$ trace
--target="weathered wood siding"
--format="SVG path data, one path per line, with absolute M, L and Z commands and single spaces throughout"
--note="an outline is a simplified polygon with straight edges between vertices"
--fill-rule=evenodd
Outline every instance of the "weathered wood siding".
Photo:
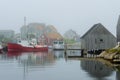
M 108 49 L 114 47 L 116 44 L 116 38 L 105 28 L 100 24 L 99 24 L 95 26 L 90 30 L 88 31 L 86 35 L 84 35 L 81 39 L 81 45 L 82 49 L 90 50 L 95 49 L 93 50 L 102 49 Z
M 117 27 L 117 31 L 116 29 L 117 33 L 117 42 L 120 42 L 120 15 L 118 20 Z

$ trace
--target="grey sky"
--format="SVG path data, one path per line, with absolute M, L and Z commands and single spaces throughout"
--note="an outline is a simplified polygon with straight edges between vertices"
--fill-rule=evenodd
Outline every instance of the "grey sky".
M 74 30 L 81 35 L 82 35 L 90 28 L 95 24 L 97 23 L 101 23 L 111 32 L 115 35 L 116 35 L 116 28 L 118 17 L 120 14 L 120 0 L 0 0 L 0 29 L 12 29 L 18 32 L 20 28 L 23 24 L 24 23 L 23 19 L 25 15 L 27 18 L 27 24 L 33 22 L 37 22 L 42 23 L 51 24 L 55 26 L 59 32 L 63 34 L 66 31 L 70 29 L 72 29 Z

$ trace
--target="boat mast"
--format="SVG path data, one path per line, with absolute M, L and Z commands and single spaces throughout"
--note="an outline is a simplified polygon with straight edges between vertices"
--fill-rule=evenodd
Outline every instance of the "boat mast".
M 26 28 L 26 38 L 28 41 L 28 26 L 26 26 L 26 15 L 24 18 L 24 25 Z
M 26 26 L 26 15 L 24 18 L 24 26 Z

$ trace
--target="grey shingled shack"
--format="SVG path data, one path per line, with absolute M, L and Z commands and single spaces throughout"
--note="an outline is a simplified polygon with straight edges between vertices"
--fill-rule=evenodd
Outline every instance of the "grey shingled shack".
M 90 28 L 81 38 L 81 48 L 87 50 L 87 51 L 94 50 L 100 50 L 112 48 L 116 45 L 116 37 L 110 32 L 100 23 L 94 25 L 92 25 L 94 26 Z

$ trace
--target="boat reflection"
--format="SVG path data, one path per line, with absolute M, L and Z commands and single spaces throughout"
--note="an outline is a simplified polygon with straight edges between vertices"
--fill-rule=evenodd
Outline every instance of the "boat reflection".
M 91 60 L 83 60 L 82 59 L 81 64 L 82 69 L 86 71 L 87 73 L 88 71 L 88 74 L 92 77 L 97 79 L 98 80 L 106 80 L 107 77 L 110 77 L 111 73 L 112 75 L 113 69 L 106 66 L 100 62 L 99 61 Z
M 0 54 L 0 57 L 3 57 L 1 58 L 0 59 L 1 60 L 3 59 L 8 61 L 12 60 L 14 64 L 15 62 L 19 68 L 23 70 L 23 80 L 28 80 L 30 79 L 26 79 L 30 76 L 28 75 L 35 72 L 33 71 L 39 71 L 39 73 L 42 73 L 43 69 L 46 74 L 48 69 L 48 72 L 51 68 L 51 70 L 55 70 L 57 69 L 59 71 L 60 66 L 59 68 L 58 66 L 65 64 L 66 64 L 65 66 L 70 63 L 69 62 L 68 60 L 68 63 L 64 61 L 65 56 L 64 51 L 60 50 L 62 51 L 56 51 L 52 50 L 47 52 L 9 52 L 5 54 Z M 111 75 L 114 75 L 114 79 L 119 80 L 120 80 L 120 66 L 118 66 L 116 67 L 109 64 L 107 62 L 105 63 L 100 60 L 94 59 L 81 59 L 79 60 L 81 61 L 77 61 L 78 67 L 79 70 L 79 65 L 80 63 L 80 69 L 85 71 L 85 75 L 87 72 L 87 77 L 89 77 L 95 80 L 111 80 Z M 75 51 L 72 53 L 79 53 L 79 51 Z M 71 65 L 76 65 L 76 58 L 75 60 L 75 64 Z M 72 61 L 71 64 L 74 61 L 72 57 Z M 82 75 L 81 71 L 79 74 Z M 62 63 L 59 61 L 63 61 Z M 71 62 L 71 57 L 70 60 Z M 56 63 L 59 62 L 61 63 Z M 58 67 L 58 69 L 56 68 Z M 73 66 L 72 68 L 74 68 Z M 118 71 L 115 71 L 116 70 Z M 79 62 L 79 64 L 78 63 Z
M 8 58 L 16 57 L 16 58 L 22 54 L 22 52 L 18 51 L 10 51 L 6 53 Z
M 33 67 L 37 66 L 36 67 L 40 66 L 38 67 L 44 66 L 48 66 L 53 65 L 55 61 L 54 57 L 55 56 L 50 53 L 44 52 L 33 52 L 25 53 L 25 52 L 20 55 L 18 60 L 20 65 L 25 65 Z
M 64 58 L 64 50 L 58 51 L 51 50 L 47 52 L 15 52 L 17 51 L 13 52 L 15 51 L 11 52 L 9 52 L 11 51 L 7 52 L 7 58 L 16 59 L 17 59 L 20 65 L 25 64 L 27 64 L 27 66 L 45 66 L 50 65 L 56 62 L 54 61 L 57 59 Z
M 50 52 L 20 52 L 14 51 L 16 52 L 12 51 L 14 52 L 9 52 L 1 54 L 0 55 L 0 60 L 5 60 L 9 62 L 10 61 L 14 61 L 12 62 L 16 61 L 14 62 L 18 63 L 18 66 L 23 67 L 24 65 L 34 67 L 50 66 L 54 65 L 55 61 L 54 54 Z
M 54 54 L 54 58 L 57 59 L 64 58 L 64 50 L 54 50 L 52 53 Z
M 8 52 L 7 55 L 8 58 L 13 58 L 14 60 L 14 56 L 15 57 L 19 67 L 21 67 L 23 70 L 23 80 L 27 80 L 28 76 L 28 74 L 33 72 L 34 71 L 38 71 L 45 70 L 45 69 L 53 66 L 55 62 L 55 60 L 54 55 L 50 52 Z

